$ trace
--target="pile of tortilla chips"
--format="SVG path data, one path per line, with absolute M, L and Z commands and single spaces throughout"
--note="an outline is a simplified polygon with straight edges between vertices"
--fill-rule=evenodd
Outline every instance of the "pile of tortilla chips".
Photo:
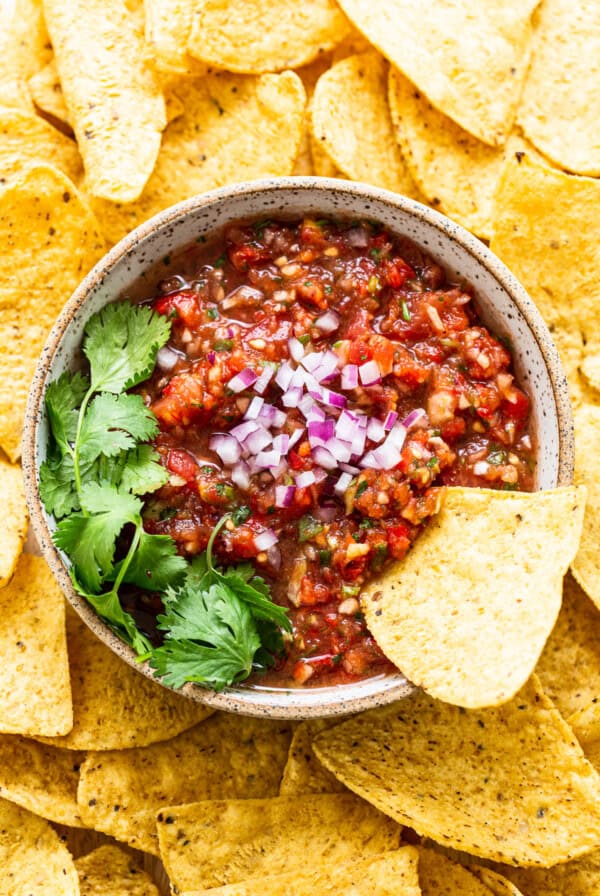
M 315 893 L 360 896 L 589 896 L 600 893 L 600 477 L 596 470 L 600 433 L 600 6 L 597 0 L 454 1 L 353 0 L 5 0 L 0 5 L 0 493 L 5 514 L 0 552 L 0 892 L 18 896 L 155 896 L 177 891 L 182 896 L 311 896 Z M 553 334 L 569 380 L 575 417 L 577 486 L 534 495 L 449 489 L 442 509 L 404 564 L 373 584 L 361 598 L 370 627 L 386 653 L 420 688 L 405 700 L 355 717 L 288 723 L 216 714 L 138 675 L 98 641 L 69 609 L 43 560 L 24 549 L 28 520 L 18 463 L 27 391 L 48 331 L 74 288 L 113 242 L 153 214 L 184 198 L 236 181 L 296 173 L 362 180 L 409 196 L 444 212 L 488 242 L 528 289 Z

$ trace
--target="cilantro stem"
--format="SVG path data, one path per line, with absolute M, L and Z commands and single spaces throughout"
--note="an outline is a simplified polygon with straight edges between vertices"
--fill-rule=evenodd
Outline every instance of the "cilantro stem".
M 208 569 L 213 572 L 215 571 L 212 560 L 212 551 L 215 540 L 217 536 L 227 521 L 231 516 L 231 514 L 227 513 L 219 520 L 213 529 L 206 548 L 206 558 Z
M 141 538 L 142 530 L 142 521 L 139 517 L 135 524 L 136 528 L 132 541 L 127 554 L 122 563 L 117 576 L 113 584 L 113 592 L 118 595 L 119 589 L 127 572 L 134 555 L 136 552 Z
M 83 399 L 79 411 L 73 453 L 74 477 L 76 490 L 83 515 L 87 516 L 89 515 L 81 504 L 81 496 L 82 486 L 80 466 L 79 461 L 81 434 L 84 419 L 88 404 L 95 391 L 94 387 L 91 384 Z

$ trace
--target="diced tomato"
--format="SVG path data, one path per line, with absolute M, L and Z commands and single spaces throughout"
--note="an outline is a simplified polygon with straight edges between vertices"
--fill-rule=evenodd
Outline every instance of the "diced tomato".
M 165 296 L 161 298 L 154 303 L 154 308 L 157 313 L 163 314 L 173 319 L 174 325 L 181 324 L 189 328 L 193 328 L 198 326 L 203 322 L 204 314 L 199 302 L 197 293 L 189 291 L 180 291 L 182 292 Z
M 366 341 L 359 339 L 351 345 L 349 350 L 348 357 L 349 363 L 359 365 L 371 360 L 373 357 L 372 349 Z
M 403 259 L 396 257 L 386 263 L 384 270 L 385 283 L 394 289 L 400 289 L 406 281 L 415 277 L 415 272 Z
M 441 428 L 441 436 L 445 442 L 452 443 L 466 432 L 466 421 L 460 417 L 454 417 L 453 419 L 443 424 Z
M 194 480 L 198 469 L 195 459 L 185 450 L 173 449 L 168 452 L 167 459 L 167 468 L 174 474 L 179 476 L 189 482 Z
M 521 424 L 528 416 L 530 408 L 530 403 L 528 397 L 519 389 L 513 386 L 514 401 L 505 400 L 502 404 L 502 410 L 505 415 Z
M 355 340 L 368 335 L 371 330 L 370 323 L 373 316 L 367 309 L 359 308 L 354 315 L 344 335 L 346 339 Z
M 232 247 L 228 250 L 229 259 L 236 270 L 240 272 L 245 272 L 252 266 L 269 261 L 272 258 L 270 250 L 266 247 L 248 244 L 245 244 L 240 246 Z
M 386 531 L 387 535 L 389 552 L 390 556 L 396 559 L 402 559 L 407 552 L 410 546 L 410 531 L 407 525 L 401 524 L 388 527 Z
M 300 587 L 299 602 L 301 606 L 314 606 L 320 604 L 327 603 L 331 598 L 330 590 L 326 585 L 313 581 L 310 576 L 306 575 L 302 578 Z

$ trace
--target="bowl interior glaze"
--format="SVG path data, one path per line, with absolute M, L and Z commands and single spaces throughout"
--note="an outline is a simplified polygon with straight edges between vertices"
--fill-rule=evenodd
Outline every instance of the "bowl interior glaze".
M 209 236 L 233 220 L 255 217 L 290 218 L 307 215 L 376 219 L 394 232 L 408 237 L 444 266 L 450 277 L 473 284 L 481 316 L 492 331 L 512 342 L 517 375 L 533 400 L 533 423 L 538 445 L 537 489 L 546 489 L 571 483 L 573 471 L 573 429 L 566 381 L 552 339 L 536 307 L 513 275 L 478 239 L 442 215 L 410 199 L 366 185 L 323 178 L 291 177 L 246 183 L 217 190 L 180 203 L 143 224 L 116 245 L 90 273 L 65 306 L 40 357 L 29 398 L 23 444 L 23 465 L 32 524 L 42 551 L 70 603 L 92 629 L 109 647 L 143 674 L 153 677 L 148 664 L 138 664 L 133 651 L 111 632 L 82 597 L 73 590 L 64 557 L 53 545 L 51 535 L 54 525 L 41 504 L 38 491 L 38 469 L 46 454 L 48 427 L 44 404 L 45 387 L 65 370 L 77 368 L 84 326 L 91 315 L 138 283 L 160 259 L 185 247 L 201 236 Z M 239 686 L 217 694 L 188 683 L 180 692 L 219 709 L 272 718 L 307 718 L 353 712 L 388 703 L 407 695 L 414 687 L 399 673 L 337 687 L 292 689 Z

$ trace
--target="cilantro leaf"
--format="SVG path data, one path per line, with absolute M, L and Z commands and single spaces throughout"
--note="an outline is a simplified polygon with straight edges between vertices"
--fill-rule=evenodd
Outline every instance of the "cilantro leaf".
M 158 433 L 158 424 L 156 418 L 145 405 L 141 396 L 133 394 L 114 395 L 109 393 L 101 393 L 93 399 L 85 415 L 80 435 L 79 456 L 81 463 L 91 463 L 102 454 L 111 457 L 134 447 L 136 442 L 152 439 Z
M 117 594 L 114 589 L 104 594 L 92 594 L 81 585 L 73 571 L 71 577 L 74 586 L 78 593 L 86 599 L 109 626 L 124 640 L 133 647 L 138 655 L 148 654 L 152 649 L 152 644 L 138 629 L 133 617 L 122 608 Z
M 260 639 L 250 611 L 230 590 L 214 584 L 205 592 L 185 586 L 178 594 L 171 593 L 168 598 L 165 614 L 158 618 L 160 628 L 168 631 L 164 644 L 151 652 L 150 663 L 167 686 L 180 687 L 187 681 L 193 681 L 220 690 L 227 686 L 245 679 L 251 672 L 254 655 L 260 647 Z
M 255 575 L 248 581 L 238 571 L 238 567 L 230 567 L 224 571 L 220 578 L 222 582 L 235 592 L 236 596 L 250 608 L 254 618 L 274 622 L 284 630 L 291 631 L 291 625 L 286 609 L 274 603 L 270 596 L 268 586 L 263 579 Z
M 71 374 L 65 371 L 58 379 L 49 384 L 46 392 L 45 401 L 51 430 L 55 440 L 63 453 L 69 449 L 69 443 L 73 442 L 76 436 L 78 417 L 78 409 L 89 387 L 89 380 L 80 373 Z
M 154 313 L 149 307 L 125 302 L 117 302 L 108 305 L 90 319 L 85 328 L 84 352 L 90 363 L 92 388 L 97 392 L 111 392 L 117 394 L 138 384 L 150 375 L 154 367 L 158 350 L 167 342 L 170 332 L 170 323 L 165 316 Z
M 129 491 L 137 495 L 142 495 L 156 491 L 168 481 L 169 476 L 167 471 L 158 461 L 159 455 L 151 446 L 143 444 L 128 452 L 119 484 L 121 489 Z
M 149 534 L 142 529 L 137 547 L 128 565 L 122 579 L 124 583 L 134 584 L 144 589 L 154 591 L 162 591 L 181 582 L 188 566 L 187 561 L 177 554 L 175 542 L 169 536 Z M 117 564 L 110 576 L 112 580 L 119 575 L 123 564 Z
M 92 482 L 83 486 L 81 493 L 82 513 L 75 513 L 60 521 L 54 535 L 54 543 L 69 556 L 85 589 L 92 592 L 98 592 L 102 581 L 111 571 L 117 538 L 124 526 L 128 523 L 138 524 L 142 503 L 137 497 L 118 491 L 115 487 Z
M 56 456 L 50 456 L 40 465 L 39 493 L 47 512 L 53 514 L 58 520 L 75 510 L 80 510 L 79 500 L 74 483 L 74 469 L 73 460 L 71 454 L 66 454 L 62 457 Z

